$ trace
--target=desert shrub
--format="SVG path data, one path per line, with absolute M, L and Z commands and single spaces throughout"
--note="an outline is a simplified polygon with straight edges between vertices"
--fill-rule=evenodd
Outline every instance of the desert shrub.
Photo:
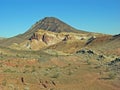
M 71 66 L 71 63 L 69 63 L 68 66 Z
M 69 70 L 68 75 L 72 75 L 73 73 L 74 72 L 70 71 Z
M 23 88 L 25 89 L 23 90 L 29 90 L 31 89 L 27 86 Z
M 0 67 L 4 66 L 2 65 L 4 64 L 0 63 Z
M 108 75 L 109 79 L 115 79 L 116 75 L 114 72 L 110 72 Z
M 5 57 L 1 56 L 0 55 L 0 59 L 3 59 Z
M 2 85 L 5 86 L 6 86 L 7 82 L 7 80 L 5 78 L 2 82 Z
M 9 84 L 8 86 L 9 90 L 14 90 L 14 88 L 15 88 L 13 84 Z
M 29 68 L 31 66 L 27 65 L 26 64 L 25 68 Z
M 88 65 L 92 65 L 91 64 L 90 60 L 86 60 L 86 62 Z
M 32 71 L 30 72 L 35 72 L 36 70 L 34 65 L 32 68 Z
M 105 70 L 105 72 L 109 72 L 110 71 L 109 67 L 106 67 Z
M 52 78 L 58 78 L 59 77 L 59 73 L 55 73 L 55 74 L 50 77 Z
M 12 73 L 17 72 L 10 69 L 6 69 L 6 70 L 3 71 L 6 72 Z
M 19 87 L 14 87 L 14 90 L 20 90 Z
M 20 55 L 18 54 L 16 54 L 16 57 L 20 57 Z
M 57 52 L 56 51 L 55 55 L 58 59 L 58 55 L 59 56 Z
M 54 88 L 50 88 L 50 90 L 54 90 Z
M 24 69 L 23 73 L 29 73 L 30 71 L 26 69 Z

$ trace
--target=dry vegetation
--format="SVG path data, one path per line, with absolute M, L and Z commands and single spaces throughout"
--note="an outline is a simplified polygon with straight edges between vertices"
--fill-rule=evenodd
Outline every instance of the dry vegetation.
M 2 48 L 1 51 L 2 51 L 0 55 L 0 90 L 119 90 L 120 88 L 119 84 L 120 80 L 118 64 L 119 65 L 120 65 L 118 61 L 118 63 L 116 63 L 117 67 L 116 68 L 114 64 L 111 64 L 111 61 L 113 61 L 115 57 L 113 58 L 105 56 L 104 55 L 105 58 L 100 57 L 100 55 L 95 53 L 96 52 L 91 53 L 87 52 L 90 50 L 85 50 L 85 53 L 84 53 L 80 51 L 77 53 L 70 55 L 65 55 L 53 54 L 51 55 L 41 51 L 19 51 L 10 49 Z M 8 53 L 5 53 L 6 49 Z M 17 54 L 14 53 L 17 52 Z M 113 65 L 114 65 L 114 69 L 113 66 Z

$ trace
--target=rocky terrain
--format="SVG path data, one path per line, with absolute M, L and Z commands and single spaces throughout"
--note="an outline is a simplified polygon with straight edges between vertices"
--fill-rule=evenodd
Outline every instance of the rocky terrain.
M 29 30 L 22 34 L 18 35 L 14 37 L 12 37 L 4 41 L 4 43 L 2 40 L 2 45 L 4 46 L 8 46 L 12 44 L 13 43 L 20 43 L 25 41 L 26 40 L 30 39 L 31 36 L 36 32 L 41 29 L 46 31 L 57 32 L 57 33 L 64 32 L 68 32 L 83 33 L 87 33 L 85 31 L 79 30 L 76 29 L 70 26 L 58 19 L 54 17 L 45 17 L 44 19 L 40 20 L 33 25 L 32 26 Z
M 4 39 L 0 39 L 0 90 L 119 90 L 120 88 L 120 84 L 119 86 L 120 80 L 120 34 L 116 35 L 109 35 L 98 33 L 91 32 L 87 32 L 82 30 L 78 30 L 58 19 L 53 17 L 47 17 L 35 23 L 29 30 L 24 33 L 10 38 Z

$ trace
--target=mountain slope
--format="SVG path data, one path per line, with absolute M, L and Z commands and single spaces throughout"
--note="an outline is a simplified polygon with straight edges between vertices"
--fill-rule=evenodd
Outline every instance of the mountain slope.
M 28 38 L 35 32 L 39 29 L 50 31 L 59 33 L 62 32 L 68 32 L 81 33 L 85 33 L 85 31 L 79 30 L 76 29 L 67 24 L 60 20 L 54 17 L 45 17 L 45 18 L 37 22 L 26 32 L 22 35 L 23 37 Z
M 15 49 L 26 49 L 39 50 L 43 48 L 45 48 L 49 46 L 54 45 L 61 42 L 70 42 L 74 44 L 73 45 L 75 44 L 72 42 L 76 40 L 81 41 L 87 41 L 85 40 L 91 36 L 89 36 L 86 34 L 74 33 L 70 32 L 72 33 L 68 32 L 60 32 L 60 33 L 48 31 L 46 30 L 38 29 L 40 30 L 38 30 L 34 33 L 33 34 L 29 39 L 27 39 L 21 43 L 20 44 L 16 43 L 15 43 L 10 47 L 13 48 L 15 47 Z M 69 43 L 65 43 L 67 44 Z
M 0 40 L 6 39 L 7 38 L 1 37 L 0 36 Z
M 111 35 L 97 38 L 91 43 L 87 46 L 89 47 L 96 50 L 100 51 L 102 53 L 106 54 L 110 55 L 108 54 L 113 54 L 120 55 L 120 34 L 112 36 Z
M 85 31 L 79 30 L 78 30 L 74 28 L 69 25 L 68 25 L 62 21 L 54 17 L 45 17 L 45 18 L 35 23 L 29 30 L 22 34 L 18 35 L 14 37 L 9 38 L 3 41 L 0 41 L 0 45 L 4 46 L 8 46 L 12 44 L 13 43 L 20 43 L 31 38 L 31 37 L 36 31 L 40 29 L 48 31 L 60 33 L 61 32 L 67 32 L 82 33 L 87 33 Z
M 113 35 L 115 36 L 109 35 L 102 35 L 98 36 L 96 35 L 95 34 L 96 38 L 88 44 L 86 46 L 86 44 L 90 37 L 87 36 L 87 38 L 83 40 L 75 39 L 72 41 L 62 42 L 52 45 L 46 49 L 50 49 L 60 51 L 67 53 L 74 53 L 78 50 L 87 49 L 85 48 L 93 50 L 99 53 L 107 55 L 118 55 L 119 57 L 120 53 L 120 34 L 117 35 Z

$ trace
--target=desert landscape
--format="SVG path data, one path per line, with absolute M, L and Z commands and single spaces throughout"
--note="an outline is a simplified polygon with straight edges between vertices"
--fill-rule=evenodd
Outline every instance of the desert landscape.
M 120 34 L 114 35 L 84 31 L 85 30 L 79 30 L 54 17 L 46 17 L 36 22 L 29 30 L 28 29 L 25 33 L 14 36 L 10 38 L 0 38 L 0 90 L 120 90 Z

